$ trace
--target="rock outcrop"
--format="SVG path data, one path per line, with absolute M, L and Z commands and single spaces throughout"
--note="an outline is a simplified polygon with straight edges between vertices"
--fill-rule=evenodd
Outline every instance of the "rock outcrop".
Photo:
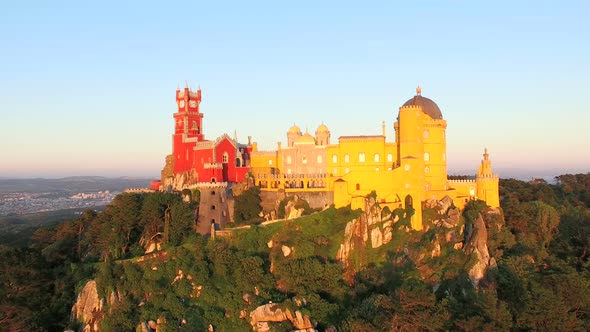
M 313 327 L 308 316 L 303 314 L 297 310 L 294 314 L 288 309 L 282 310 L 279 304 L 270 303 L 258 307 L 250 313 L 250 323 L 252 326 L 254 331 L 261 332 L 271 331 L 270 330 L 269 322 L 281 322 L 289 320 L 292 323 L 295 330 L 302 331 L 313 332 L 317 331 Z
M 375 198 L 371 196 L 365 199 L 365 207 L 364 211 L 359 218 L 353 220 L 348 223 L 345 228 L 344 240 L 340 247 L 336 258 L 342 262 L 345 268 L 348 266 L 348 262 L 351 252 L 358 249 L 365 248 L 370 240 L 370 244 L 371 248 L 377 248 L 390 242 L 393 237 L 393 225 L 397 219 L 391 220 L 391 215 L 382 217 L 382 210 L 376 202 Z
M 87 282 L 79 294 L 75 303 L 72 308 L 72 317 L 84 324 L 83 331 L 88 332 L 92 332 L 99 331 L 99 320 L 104 304 L 103 300 L 99 297 L 95 279 Z
M 293 219 L 301 217 L 302 213 L 304 212 L 304 208 L 297 208 L 297 206 L 299 199 L 297 195 L 296 195 L 292 197 L 294 198 L 290 200 L 289 200 L 285 206 L 284 210 L 285 214 L 285 219 L 290 220 L 288 219 Z
M 487 244 L 488 235 L 487 233 L 487 229 L 481 214 L 479 214 L 468 234 L 466 234 L 463 249 L 466 254 L 476 254 L 477 261 L 469 272 L 469 276 L 473 284 L 477 285 L 484 276 L 487 268 L 490 266 L 490 257 Z

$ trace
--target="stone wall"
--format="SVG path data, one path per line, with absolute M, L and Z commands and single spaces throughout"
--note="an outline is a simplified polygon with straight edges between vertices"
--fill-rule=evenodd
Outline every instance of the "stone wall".
M 290 191 L 286 193 L 283 189 L 276 191 L 262 191 L 260 195 L 261 199 L 261 205 L 264 212 L 267 212 L 278 209 L 279 202 L 288 196 L 296 195 L 300 198 L 308 202 L 311 208 L 323 208 L 334 203 L 334 196 L 332 191 L 314 192 L 308 192 L 304 191 L 298 192 L 292 192 Z

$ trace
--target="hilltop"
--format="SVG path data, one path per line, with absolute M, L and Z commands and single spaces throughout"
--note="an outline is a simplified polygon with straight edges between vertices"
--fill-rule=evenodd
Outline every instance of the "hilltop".
M 411 208 L 390 210 L 379 206 L 371 194 L 366 197 L 364 211 L 330 207 L 316 212 L 300 208 L 304 215 L 298 218 L 259 224 L 247 220 L 205 238 L 194 232 L 194 210 L 199 207 L 198 196 L 185 203 L 180 195 L 164 193 L 121 194 L 101 213 L 86 212 L 76 219 L 35 233 L 33 246 L 25 251 L 2 246 L 0 288 L 7 296 L 2 296 L 2 328 L 36 330 L 86 326 L 86 331 L 143 329 L 201 331 L 211 328 L 215 331 L 279 331 L 524 330 L 582 330 L 590 328 L 590 281 L 588 277 L 590 226 L 589 174 L 561 175 L 557 184 L 501 179 L 501 209 L 488 208 L 483 201 L 472 201 L 460 212 L 448 199 L 424 203 L 423 231 L 410 229 Z M 69 321 L 71 305 L 77 321 Z

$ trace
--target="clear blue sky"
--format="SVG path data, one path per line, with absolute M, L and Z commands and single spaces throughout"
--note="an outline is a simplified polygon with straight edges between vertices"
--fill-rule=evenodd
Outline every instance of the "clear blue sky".
M 380 134 L 382 120 L 386 121 L 391 141 L 398 107 L 414 95 L 417 84 L 423 87 L 422 94 L 438 103 L 447 122 L 449 173 L 476 169 L 484 147 L 489 147 L 494 168 L 573 168 L 590 171 L 590 6 L 588 1 L 432 1 L 393 2 L 293 1 L 188 2 L 136 1 L 4 1 L 0 6 L 0 177 L 23 176 L 121 175 L 157 177 L 171 148 L 175 89 L 187 82 L 191 88 L 203 88 L 204 131 L 208 139 L 237 130 L 239 140 L 245 143 L 249 134 L 263 149 L 274 149 L 277 141 L 286 141 L 286 132 L 293 123 L 313 133 L 322 120 L 331 130 L 333 143 L 342 135 Z

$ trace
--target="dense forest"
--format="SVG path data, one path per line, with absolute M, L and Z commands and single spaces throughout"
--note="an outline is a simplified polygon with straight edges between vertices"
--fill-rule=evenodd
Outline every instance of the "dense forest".
M 381 212 L 395 221 L 392 240 L 376 249 L 359 242 L 346 263 L 337 260 L 349 222 L 361 215 L 360 211 L 330 208 L 317 212 L 307 209 L 309 214 L 297 219 L 262 225 L 258 221 L 259 202 L 255 187 L 236 198 L 236 224 L 251 226 L 210 237 L 203 237 L 194 232 L 198 193 L 193 193 L 189 203 L 180 195 L 168 193 L 120 194 L 103 212 L 86 211 L 76 219 L 35 231 L 29 248 L 0 246 L 0 331 L 57 331 L 82 329 L 82 323 L 72 318 L 71 311 L 79 293 L 93 280 L 100 298 L 104 298 L 104 308 L 94 313 L 95 324 L 103 331 L 135 331 L 143 322 L 158 321 L 158 331 L 252 331 L 252 312 L 270 303 L 308 319 L 317 331 L 431 331 L 448 330 L 471 331 L 577 331 L 590 330 L 590 174 L 560 175 L 552 185 L 540 180 L 528 182 L 511 179 L 500 180 L 501 211 L 493 211 L 481 201 L 471 201 L 461 213 L 459 223 L 450 228 L 440 227 L 435 209 L 424 207 L 424 231 L 411 231 L 406 226 L 413 211 L 401 209 Z M 456 245 L 465 241 L 478 216 L 483 216 L 487 232 L 487 248 L 494 263 L 487 268 L 482 279 L 475 282 L 468 273 L 475 263 L 474 255 Z M 269 324 L 272 331 L 291 331 L 295 329 L 291 320 Z M 146 247 L 156 242 L 162 247 L 146 256 Z M 444 240 L 454 233 L 456 240 Z

